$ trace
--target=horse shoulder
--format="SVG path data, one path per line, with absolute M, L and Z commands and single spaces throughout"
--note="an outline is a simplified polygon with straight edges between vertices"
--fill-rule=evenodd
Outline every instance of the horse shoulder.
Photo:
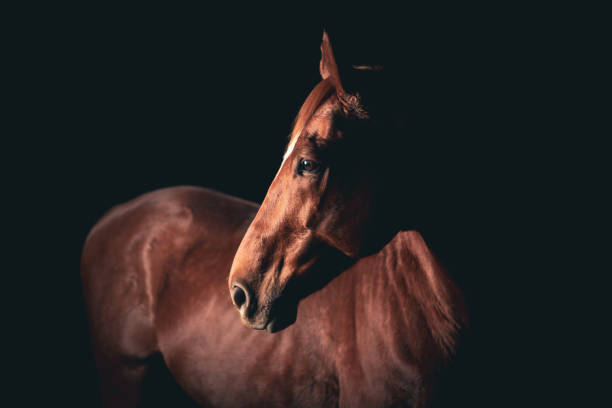
M 113 208 L 93 227 L 85 242 L 81 263 L 81 272 L 86 306 L 88 310 L 94 343 L 135 358 L 145 358 L 158 349 L 156 330 L 156 319 L 158 300 L 173 272 L 181 268 L 186 258 L 195 253 L 194 249 L 207 240 L 213 240 L 228 217 L 239 223 L 258 207 L 254 204 L 206 189 L 193 187 L 173 187 L 148 193 Z

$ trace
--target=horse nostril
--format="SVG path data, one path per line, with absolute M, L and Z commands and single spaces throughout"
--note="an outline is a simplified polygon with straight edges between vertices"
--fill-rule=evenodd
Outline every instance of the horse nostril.
M 246 290 L 240 285 L 236 283 L 235 283 L 232 288 L 232 292 L 231 296 L 234 303 L 239 309 L 241 309 L 243 305 L 249 306 L 248 305 L 248 298 Z

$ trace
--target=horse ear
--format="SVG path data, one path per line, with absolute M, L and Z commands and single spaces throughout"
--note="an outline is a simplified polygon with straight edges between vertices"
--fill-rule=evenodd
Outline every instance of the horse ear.
M 324 29 L 321 47 L 321 58 L 319 68 L 321 76 L 324 80 L 330 78 L 338 93 L 345 93 L 341 83 L 338 67 L 336 63 L 329 37 L 326 31 Z

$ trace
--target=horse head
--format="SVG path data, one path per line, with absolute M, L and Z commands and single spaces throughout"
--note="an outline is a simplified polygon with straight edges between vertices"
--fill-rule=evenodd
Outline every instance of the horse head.
M 376 139 L 388 130 L 388 117 L 383 114 L 384 103 L 376 97 L 381 69 L 377 66 L 338 67 L 328 36 L 323 33 L 319 68 L 322 80 L 311 92 L 298 113 L 282 163 L 255 218 L 246 233 L 235 256 L 228 281 L 230 294 L 244 324 L 253 329 L 266 329 L 270 332 L 281 330 L 295 321 L 299 299 L 306 295 L 349 262 L 379 249 L 392 237 L 397 229 L 389 221 L 389 198 L 383 190 L 385 165 L 378 150 Z M 315 276 L 322 264 L 324 277 Z M 347 263 L 329 261 L 332 259 L 343 260 Z

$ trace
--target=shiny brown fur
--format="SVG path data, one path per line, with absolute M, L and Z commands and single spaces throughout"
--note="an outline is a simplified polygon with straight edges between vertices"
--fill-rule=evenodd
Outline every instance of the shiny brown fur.
M 171 373 L 184 390 L 203 406 L 226 407 L 257 406 L 265 407 L 314 406 L 368 407 L 425 405 L 434 389 L 436 375 L 452 353 L 458 326 L 463 318 L 462 296 L 434 259 L 418 232 L 402 231 L 378 253 L 361 259 L 322 288 L 301 300 L 296 323 L 276 334 L 248 329 L 240 323 L 227 292 L 227 276 L 235 252 L 258 207 L 254 204 L 205 189 L 191 187 L 179 187 L 153 192 L 116 207 L 97 224 L 88 237 L 82 257 L 82 274 L 96 360 L 99 368 L 105 406 L 137 406 L 150 355 L 161 353 Z
M 178 341 L 188 327 L 185 323 L 200 315 L 204 306 L 217 304 L 230 306 L 224 289 L 228 269 L 239 241 L 257 209 L 255 204 L 205 189 L 190 187 L 176 187 L 147 194 L 114 208 L 97 223 L 88 236 L 82 255 L 81 270 L 84 294 L 90 323 L 94 354 L 100 375 L 102 396 L 105 406 L 135 406 L 139 400 L 142 382 L 149 367 L 149 358 L 162 350 L 166 359 L 169 345 Z M 220 323 L 214 318 L 209 317 L 210 322 Z

